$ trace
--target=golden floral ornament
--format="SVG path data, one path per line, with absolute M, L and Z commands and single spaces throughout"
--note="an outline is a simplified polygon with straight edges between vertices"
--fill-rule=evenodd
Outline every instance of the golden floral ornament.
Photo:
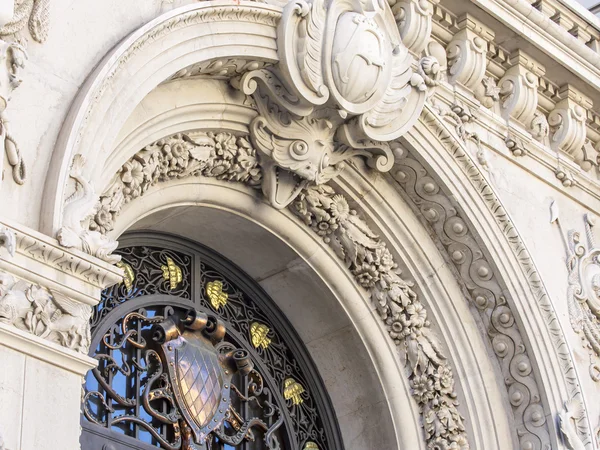
M 206 288 L 206 293 L 210 300 L 212 306 L 217 310 L 226 305 L 228 300 L 228 294 L 223 291 L 223 284 L 220 280 L 216 280 L 207 283 Z
M 170 286 L 170 290 L 174 290 L 183 280 L 181 268 L 169 257 L 167 257 L 167 264 L 161 266 L 163 273 L 163 278 L 168 281 Z
M 251 341 L 254 347 L 257 348 L 261 347 L 265 349 L 270 345 L 271 339 L 267 337 L 270 330 L 266 325 L 256 322 L 252 322 L 250 329 Z
M 315 442 L 311 441 L 307 441 L 303 449 L 306 450 L 319 450 L 319 448 L 317 444 Z
M 126 289 L 129 291 L 132 289 L 135 278 L 135 274 L 131 265 L 123 261 L 120 261 L 115 265 L 124 271 L 124 276 L 122 281 L 125 285 Z
M 303 403 L 302 395 L 305 391 L 302 385 L 293 378 L 287 378 L 284 382 L 284 398 L 287 400 L 292 400 L 293 405 L 299 405 Z

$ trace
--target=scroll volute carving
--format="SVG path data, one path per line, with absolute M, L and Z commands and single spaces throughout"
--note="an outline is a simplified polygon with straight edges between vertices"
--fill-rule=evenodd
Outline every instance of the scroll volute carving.
M 510 60 L 511 66 L 506 72 L 499 82 L 500 92 L 500 105 L 503 117 L 507 120 L 511 117 L 527 126 L 531 124 L 538 106 L 538 94 L 537 90 L 539 83 L 539 77 L 545 74 L 545 69 L 538 63 L 522 51 L 519 50 L 512 54 Z
M 404 44 L 409 50 L 415 54 L 420 54 L 426 47 L 429 42 L 432 28 L 432 18 L 434 7 L 440 0 L 403 0 L 396 3 L 390 2 L 393 5 L 392 10 L 396 19 L 401 37 Z
M 264 174 L 263 190 L 275 207 L 286 207 L 305 185 L 325 183 L 343 169 L 343 161 L 358 154 L 368 156 L 371 166 L 388 171 L 393 163 L 393 155 L 387 142 L 398 138 L 417 120 L 424 105 L 428 87 L 436 85 L 440 64 L 432 57 L 422 58 L 415 72 L 413 57 L 401 39 L 393 13 L 386 2 L 363 2 L 347 0 L 297 0 L 285 6 L 278 30 L 278 51 L 280 62 L 277 67 L 251 71 L 233 84 L 248 95 L 253 94 L 260 114 L 250 126 L 251 138 L 260 155 Z
M 447 46 L 448 68 L 448 78 L 451 83 L 459 83 L 472 90 L 476 89 L 480 84 L 484 78 L 487 65 L 487 55 L 488 43 L 494 40 L 495 34 L 488 28 L 469 15 L 465 14 L 457 23 L 459 30 L 454 36 L 452 40 Z
M 550 143 L 551 148 L 556 151 L 561 151 L 571 156 L 575 162 L 581 166 L 584 170 L 588 170 L 592 167 L 586 162 L 586 153 L 584 150 L 584 146 L 586 138 L 586 110 L 592 106 L 591 100 L 569 85 L 564 85 L 558 94 L 562 98 L 548 116 L 548 122 L 551 130 Z

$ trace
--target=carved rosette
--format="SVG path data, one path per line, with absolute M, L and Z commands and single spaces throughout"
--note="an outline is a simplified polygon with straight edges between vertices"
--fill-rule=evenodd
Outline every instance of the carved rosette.
M 234 81 L 234 85 L 248 95 L 253 95 L 260 114 L 250 126 L 252 141 L 260 155 L 264 174 L 263 192 L 275 207 L 283 208 L 293 201 L 303 187 L 326 183 L 343 169 L 343 161 L 359 154 L 369 157 L 371 166 L 383 171 L 388 170 L 393 163 L 393 154 L 387 142 L 399 137 L 416 121 L 424 105 L 429 86 L 435 86 L 440 71 L 438 62 L 431 56 L 423 58 L 414 71 L 414 58 L 402 41 L 392 11 L 387 3 L 319 0 L 308 1 L 298 0 L 288 4 L 284 9 L 278 31 L 278 52 L 281 62 L 275 67 L 252 71 Z

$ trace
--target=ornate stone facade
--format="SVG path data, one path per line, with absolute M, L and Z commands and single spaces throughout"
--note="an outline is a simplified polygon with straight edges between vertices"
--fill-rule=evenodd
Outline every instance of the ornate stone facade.
M 0 374 L 0 403 L 19 406 L 18 419 L 0 412 L 6 448 L 39 449 L 38 433 L 57 433 L 47 423 L 26 419 L 35 396 L 28 382 L 58 373 L 72 415 L 58 429 L 65 434 L 68 448 L 78 446 L 78 378 L 96 363 L 88 358 L 90 311 L 106 288 L 132 272 L 115 253 L 121 233 L 134 229 L 164 231 L 163 223 L 190 239 L 220 247 L 241 265 L 259 229 L 290 247 L 260 248 L 268 269 L 245 266 L 266 287 L 280 272 L 286 250 L 305 263 L 306 279 L 289 264 L 282 270 L 291 278 L 272 294 L 281 305 L 307 302 L 298 288 L 320 283 L 337 302 L 364 356 L 363 366 L 376 373 L 382 397 L 368 400 L 383 406 L 380 423 L 396 434 L 355 438 L 351 434 L 373 412 L 346 402 L 327 364 L 318 365 L 336 410 L 347 448 L 498 449 L 598 449 L 600 408 L 593 399 L 600 395 L 600 340 L 593 218 L 600 213 L 600 117 L 596 111 L 600 96 L 600 26 L 567 0 L 475 2 L 312 0 L 253 2 L 161 2 L 161 11 L 137 1 L 95 6 L 104 26 L 86 20 L 89 6 L 68 8 L 58 0 L 19 0 L 0 6 L 0 173 L 0 358 L 6 359 L 8 378 Z M 311 336 L 311 325 L 297 308 L 293 322 L 301 335 Z M 242 245 L 234 246 L 230 229 L 241 220 Z M 68 32 L 48 33 L 53 22 L 69 24 Z M 353 390 L 355 401 L 367 395 L 368 385 Z M 586 243 L 576 231 L 585 213 Z M 342 345 L 330 365 L 344 364 Z M 206 211 L 206 221 L 193 221 L 197 210 Z M 337 318 L 326 313 L 323 322 L 334 327 Z M 65 61 L 64 55 L 82 55 L 81 61 Z M 311 342 L 316 356 L 325 345 Z M 112 12 L 127 19 L 107 20 Z M 545 219 L 551 204 L 553 224 Z

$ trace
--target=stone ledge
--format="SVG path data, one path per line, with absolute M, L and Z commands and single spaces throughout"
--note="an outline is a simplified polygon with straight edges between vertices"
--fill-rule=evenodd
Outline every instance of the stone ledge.
M 16 223 L 0 218 L 0 228 L 4 227 L 15 233 L 16 240 L 15 257 L 9 258 L 0 256 L 0 268 L 17 277 L 27 281 L 59 292 L 76 301 L 92 306 L 98 303 L 101 291 L 105 288 L 121 281 L 123 274 L 122 270 L 99 259 L 75 249 L 68 249 L 63 247 L 54 239 Z
M 91 369 L 97 366 L 96 360 L 80 353 L 66 348 L 3 323 L 0 323 L 0 345 L 11 349 L 66 370 L 78 375 L 83 376 Z

